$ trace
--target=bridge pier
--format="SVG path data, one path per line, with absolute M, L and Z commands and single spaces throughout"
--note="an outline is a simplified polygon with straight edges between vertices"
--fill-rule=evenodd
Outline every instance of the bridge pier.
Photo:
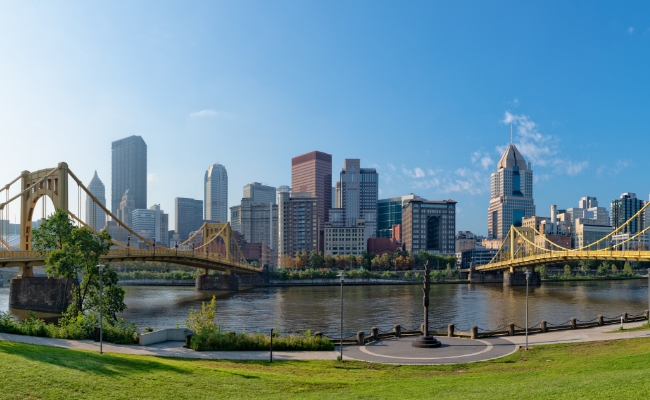
M 503 286 L 526 286 L 526 277 L 524 271 L 517 271 L 513 272 L 503 272 Z M 532 272 L 528 281 L 529 286 L 541 286 L 541 276 L 539 272 Z
M 196 290 L 230 291 L 239 291 L 239 286 L 238 277 L 235 275 L 209 275 L 206 274 L 202 275 L 198 275 L 196 278 Z
M 504 274 L 499 271 L 493 272 L 478 272 L 471 270 L 469 274 L 469 279 L 470 283 L 504 283 Z
M 67 308 L 70 303 L 71 297 L 72 280 L 32 276 L 10 279 L 9 308 L 58 314 L 62 314 Z

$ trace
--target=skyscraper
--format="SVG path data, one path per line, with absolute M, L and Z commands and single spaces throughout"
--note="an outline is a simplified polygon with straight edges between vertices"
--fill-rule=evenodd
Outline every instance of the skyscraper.
M 111 207 L 112 213 L 116 214 L 120 204 L 120 200 L 128 189 L 137 209 L 146 209 L 147 205 L 147 146 L 141 136 L 131 136 L 126 138 L 112 142 L 112 176 Z
M 243 193 L 243 198 L 251 199 L 253 203 L 258 204 L 276 204 L 276 188 L 271 186 L 264 185 L 258 182 L 254 182 L 244 186 Z
M 412 194 L 394 198 L 378 200 L 377 209 L 377 237 L 381 237 L 392 238 L 392 231 L 393 225 L 401 225 L 402 221 L 402 208 L 404 203 L 408 200 L 417 199 L 421 199 L 420 196 Z
M 340 174 L 340 180 L 337 184 L 341 197 L 339 201 L 344 213 L 345 222 L 345 226 L 353 227 L 357 226 L 358 219 L 363 218 L 365 222 L 365 240 L 376 236 L 376 220 L 378 193 L 378 174 L 374 168 L 361 168 L 360 163 L 360 159 L 345 159 L 343 168 Z
M 205 174 L 204 183 L 204 196 L 205 220 L 216 222 L 228 222 L 228 179 L 227 172 L 224 166 L 216 162 L 208 168 Z
M 611 226 L 616 229 L 622 225 L 636 214 L 646 203 L 642 200 L 637 198 L 635 193 L 626 193 L 621 194 L 620 199 L 616 199 L 611 202 L 611 212 L 610 216 L 611 220 Z M 620 231 L 622 233 L 636 233 L 644 229 L 644 215 L 639 216 L 641 217 L 636 218 Z
M 405 202 L 402 217 L 403 241 L 405 248 L 410 254 L 415 255 L 421 250 L 434 254 L 444 254 L 451 255 L 455 253 L 456 201 L 452 200 L 433 201 L 418 199 L 412 199 Z
M 86 201 L 86 222 L 90 227 L 96 231 L 100 231 L 106 227 L 106 214 L 87 194 Z M 105 206 L 106 202 L 105 191 L 105 186 L 97 175 L 97 171 L 95 171 L 94 175 L 88 186 L 90 193 Z
M 241 204 L 230 208 L 231 212 L 231 216 L 230 220 L 232 229 L 242 234 L 248 243 L 264 243 L 272 249 L 277 249 L 278 210 L 278 206 L 274 204 L 262 204 L 253 202 L 251 198 L 242 198 Z
M 491 198 L 488 213 L 488 238 L 503 239 L 507 235 L 511 225 L 521 226 L 523 218 L 528 218 L 535 215 L 535 207 L 533 197 L 533 172 L 529 163 L 527 163 L 519 151 L 513 144 L 509 144 L 506 150 L 497 165 L 497 171 L 491 174 Z
M 189 238 L 189 234 L 199 229 L 203 223 L 203 201 L 189 198 L 181 198 L 177 197 L 175 200 L 175 233 L 179 235 L 179 239 L 183 242 Z
M 161 244 L 165 246 L 169 246 L 168 227 L 169 223 L 168 219 L 169 215 L 162 210 L 159 205 L 154 205 L 149 209 L 154 211 L 154 236 L 156 244 Z
M 127 189 L 122 198 L 119 204 L 119 207 L 116 213 L 117 218 L 124 223 L 127 227 L 132 227 L 132 212 L 136 209 L 135 204 L 133 197 L 128 189 Z
M 319 230 L 320 228 L 318 251 L 323 251 L 324 246 L 323 237 L 324 222 L 328 220 L 328 211 L 332 206 L 331 201 L 332 173 L 332 155 L 317 151 L 313 151 L 308 153 L 292 158 L 292 189 L 294 193 L 308 193 L 317 200 L 317 215 Z

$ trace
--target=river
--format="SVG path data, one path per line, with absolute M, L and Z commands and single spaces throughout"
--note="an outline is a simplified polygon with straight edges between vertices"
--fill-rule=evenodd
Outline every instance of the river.
M 212 295 L 217 295 L 217 324 L 227 330 L 268 331 L 271 327 L 284 331 L 320 331 L 338 336 L 340 316 L 340 287 L 287 287 L 259 288 L 229 294 L 197 291 L 192 287 L 175 287 L 125 286 L 127 310 L 120 316 L 137 324 L 142 331 L 147 327 L 158 329 L 167 327 L 184 326 L 190 309 L 200 307 L 202 301 L 209 301 Z M 543 320 L 556 324 L 563 323 L 574 317 L 582 321 L 594 319 L 599 315 L 614 317 L 624 312 L 639 314 L 648 308 L 648 280 L 569 282 L 545 282 L 539 287 L 531 287 L 529 294 L 530 327 Z M 434 329 L 453 323 L 460 330 L 466 330 L 474 324 L 485 330 L 494 330 L 510 323 L 525 326 L 525 287 L 504 287 L 499 284 L 470 285 L 466 284 L 438 284 L 431 287 L 430 326 Z M 376 326 L 383 331 L 392 329 L 395 323 L 409 329 L 416 328 L 422 321 L 422 292 L 421 285 L 387 286 L 344 286 L 344 329 L 347 335 Z M 8 284 L 0 290 L 0 311 L 8 311 Z

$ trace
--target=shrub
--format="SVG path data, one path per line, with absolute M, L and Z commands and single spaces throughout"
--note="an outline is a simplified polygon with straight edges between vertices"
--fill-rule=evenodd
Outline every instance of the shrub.
M 216 306 L 216 298 L 214 295 L 209 303 L 202 302 L 201 309 L 200 311 L 194 310 L 194 308 L 190 309 L 190 314 L 188 320 L 186 320 L 186 326 L 198 335 L 204 335 L 208 336 L 217 331 L 217 327 L 214 321 L 217 309 Z
M 270 347 L 270 336 L 262 333 L 249 333 L 243 332 L 239 333 L 215 331 L 210 333 L 202 333 L 192 336 L 191 343 L 191 348 L 197 351 L 255 351 L 268 350 Z M 273 349 L 280 351 L 325 351 L 334 349 L 334 344 L 328 339 L 324 337 L 320 338 L 312 336 L 310 330 L 302 334 L 292 334 L 284 336 L 276 336 L 274 333 L 273 342 Z

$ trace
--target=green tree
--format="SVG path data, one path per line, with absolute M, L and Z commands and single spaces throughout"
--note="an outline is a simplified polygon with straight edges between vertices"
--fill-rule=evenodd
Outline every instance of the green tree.
M 636 275 L 636 274 L 634 270 L 629 263 L 629 262 L 626 261 L 623 267 L 623 271 L 624 275 L 628 276 L 632 276 Z
M 336 265 L 336 261 L 331 255 L 327 254 L 324 257 L 324 259 L 325 267 L 329 269 L 334 268 Z
M 572 272 L 571 270 L 571 266 L 567 264 L 564 267 L 564 275 L 567 276 L 571 276 Z
M 616 265 L 614 264 L 612 264 L 611 269 L 611 271 L 613 275 L 617 275 L 619 271 Z
M 598 267 L 597 271 L 597 275 L 601 276 L 605 276 L 608 274 L 609 270 L 609 268 L 606 262 L 604 262 Z
M 33 233 L 34 249 L 45 256 L 46 272 L 49 276 L 55 276 L 69 279 L 72 283 L 71 291 L 72 297 L 72 302 L 67 312 L 67 317 L 74 318 L 87 311 L 99 312 L 99 269 L 100 257 L 107 254 L 112 244 L 110 234 L 105 230 L 97 235 L 87 228 L 74 226 L 65 211 L 58 210 L 51 216 L 43 220 L 39 228 L 35 229 Z M 117 273 L 107 265 L 102 275 L 104 314 L 112 321 L 116 321 L 116 314 L 125 310 L 124 297 L 124 291 L 118 284 Z
M 537 268 L 537 272 L 541 273 L 540 274 L 540 277 L 546 277 L 547 275 L 547 269 L 546 265 L 542 265 L 538 267 Z
M 317 253 L 316 251 L 312 251 L 310 255 L 309 262 L 309 267 L 315 269 L 320 269 L 324 267 L 325 263 L 325 259 L 322 254 L 323 253 Z

